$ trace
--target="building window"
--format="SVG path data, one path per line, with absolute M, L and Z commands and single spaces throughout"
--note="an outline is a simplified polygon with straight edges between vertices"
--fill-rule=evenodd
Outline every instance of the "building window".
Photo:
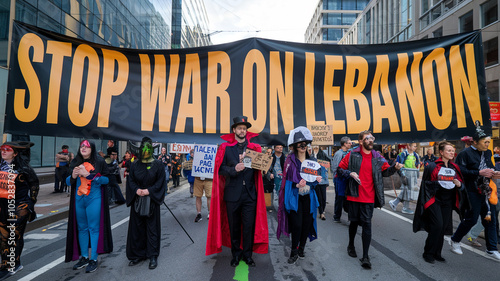
M 442 27 L 441 27 L 437 29 L 431 34 L 433 34 L 433 38 L 442 37 L 443 35 L 443 31 Z
M 429 1 L 431 0 L 422 0 L 421 3 L 421 14 L 422 14 L 428 11 L 429 9 Z
M 466 32 L 473 31 L 473 14 L 472 10 L 467 13 L 459 18 L 459 23 L 460 25 L 459 32 Z
M 495 80 L 487 82 L 487 88 L 488 96 L 490 101 L 500 101 L 499 88 L 499 80 Z
M 493 38 L 487 41 L 483 42 L 483 51 L 484 57 L 485 67 L 490 66 L 496 64 L 498 64 L 498 37 Z
M 490 0 L 481 5 L 481 17 L 482 15 L 481 23 L 481 27 L 487 26 L 488 25 L 498 20 L 498 4 L 497 0 Z

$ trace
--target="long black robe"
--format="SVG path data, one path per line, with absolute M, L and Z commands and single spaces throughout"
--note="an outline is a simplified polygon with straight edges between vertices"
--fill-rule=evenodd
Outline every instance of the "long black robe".
M 126 202 L 130 209 L 130 215 L 126 251 L 128 260 L 149 258 L 159 255 L 161 235 L 160 212 L 160 206 L 163 202 L 165 194 L 166 184 L 165 178 L 166 176 L 163 164 L 158 160 L 154 160 L 150 163 L 143 163 L 139 160 L 134 162 L 131 166 L 129 175 L 126 186 Z M 137 214 L 135 210 L 135 200 L 139 197 L 136 193 L 138 189 L 148 189 L 151 200 L 152 215 L 149 217 L 142 217 Z

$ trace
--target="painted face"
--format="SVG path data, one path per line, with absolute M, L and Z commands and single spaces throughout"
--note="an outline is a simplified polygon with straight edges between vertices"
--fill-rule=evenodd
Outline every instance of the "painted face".
M 242 139 L 244 139 L 245 138 L 247 133 L 247 129 L 246 125 L 240 124 L 241 125 L 237 125 L 233 130 L 233 132 L 237 138 Z
M 487 138 L 483 138 L 478 141 L 474 141 L 474 148 L 475 146 L 478 150 L 479 151 L 486 151 L 488 148 L 491 141 L 491 138 L 489 137 L 485 137 Z
M 440 153 L 443 159 L 452 160 L 454 158 L 455 154 L 455 148 L 449 145 L 446 145 L 443 151 L 440 151 Z
M 17 153 L 14 152 L 13 148 L 7 145 L 3 145 L 0 147 L 2 158 L 2 159 L 9 162 L 12 161 L 17 154 Z
M 297 147 L 298 152 L 305 152 L 307 149 L 307 144 L 306 142 L 302 142 L 298 144 Z
M 150 159 L 148 158 L 152 157 L 153 152 L 153 148 L 151 143 L 147 142 L 145 142 L 143 147 L 142 150 L 142 158 L 145 159 Z
M 370 134 L 364 137 L 362 141 L 362 145 L 365 149 L 370 151 L 371 150 L 373 149 L 373 144 L 375 140 L 375 137 L 374 137 Z
M 84 159 L 86 159 L 90 158 L 92 150 L 91 149 L 90 142 L 89 144 L 88 140 L 85 140 L 81 142 L 80 147 L 80 152 L 82 155 Z

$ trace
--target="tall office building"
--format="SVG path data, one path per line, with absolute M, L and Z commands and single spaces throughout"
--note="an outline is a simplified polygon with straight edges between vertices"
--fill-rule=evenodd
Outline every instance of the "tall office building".
M 173 45 L 173 5 L 180 0 L 142 0 L 138 1 L 122 0 L 0 0 L 0 117 L 0 131 L 3 132 L 4 114 L 7 88 L 8 66 L 8 54 L 9 39 L 12 33 L 11 22 L 15 20 L 29 24 L 65 35 L 101 44 L 124 48 L 145 49 L 170 49 Z M 181 47 L 203 46 L 211 44 L 209 36 L 197 35 L 202 30 L 206 35 L 208 28 L 208 21 L 203 0 L 183 1 L 183 7 L 181 17 L 175 19 L 182 23 Z M 29 139 L 36 144 L 32 149 L 32 159 L 31 163 L 34 167 L 55 165 L 54 155 L 58 152 L 63 144 L 68 144 L 75 153 L 81 139 L 30 135 Z M 95 140 L 98 150 L 106 150 L 107 140 Z M 4 135 L 4 140 L 12 138 Z
M 305 43 L 334 44 L 338 42 L 356 19 L 361 12 L 366 6 L 369 0 L 320 0 L 305 34 Z
M 208 26 L 208 18 L 203 0 L 172 0 L 172 48 L 185 48 L 209 45 L 211 44 Z

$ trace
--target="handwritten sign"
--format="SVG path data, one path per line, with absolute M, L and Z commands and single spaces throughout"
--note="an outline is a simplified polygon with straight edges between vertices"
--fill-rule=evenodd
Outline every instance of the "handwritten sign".
M 311 125 L 307 127 L 311 132 L 313 139 L 312 144 L 315 145 L 332 145 L 334 144 L 333 131 L 333 125 Z
M 172 153 L 188 154 L 192 148 L 193 150 L 194 148 L 195 144 L 185 144 L 171 143 L 170 146 L 169 152 Z
M 191 160 L 183 162 L 182 165 L 184 170 L 192 170 L 193 163 L 193 159 L 191 159 Z
M 317 160 L 318 163 L 323 167 L 328 170 L 330 169 L 330 162 L 328 161 L 321 160 Z
M 317 162 L 309 160 L 304 160 L 302 163 L 300 172 L 300 176 L 305 180 L 308 182 L 312 182 L 316 181 L 316 178 L 321 175 L 320 172 L 321 165 Z
M 255 151 L 247 149 L 245 153 L 245 159 L 243 159 L 243 163 L 247 163 L 245 166 L 250 165 L 251 168 L 264 171 L 268 171 L 272 163 L 272 156 L 264 153 L 259 153 Z M 249 158 L 250 160 L 247 159 Z
M 203 145 L 196 144 L 194 147 L 194 154 L 192 166 L 192 176 L 197 177 L 212 179 L 213 178 L 214 166 L 215 158 L 217 150 L 217 145 Z

